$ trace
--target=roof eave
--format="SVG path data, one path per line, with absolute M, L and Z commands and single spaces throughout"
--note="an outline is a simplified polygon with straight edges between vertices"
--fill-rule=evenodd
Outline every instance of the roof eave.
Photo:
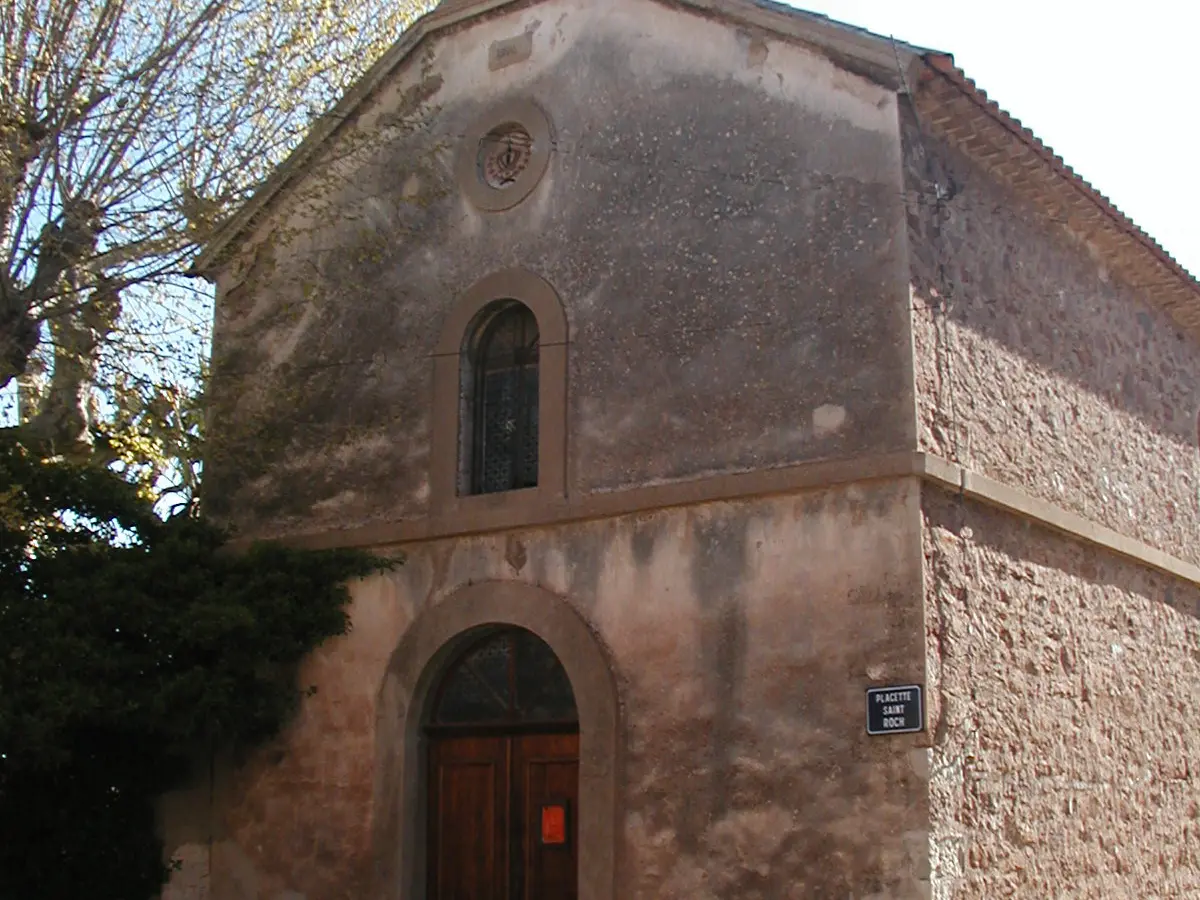
M 1126 279 L 1136 288 L 1154 291 L 1159 302 L 1180 324 L 1200 334 L 1200 283 L 1156 241 L 1079 174 L 1029 129 L 995 102 L 955 65 L 952 55 L 928 51 L 921 59 L 922 74 L 913 80 L 914 90 L 919 90 L 918 83 L 937 79 L 950 86 L 996 128 L 1004 130 L 1023 149 L 1031 165 L 1035 162 L 1059 182 L 1061 191 L 1072 196 L 1063 204 L 1076 220 L 1101 219 L 1121 233 L 1144 261 L 1138 268 L 1146 275 Z M 957 129 L 970 131 L 969 123 L 958 117 Z M 963 150 L 976 159 L 980 156 L 968 147 Z M 987 168 L 987 159 L 978 160 Z M 965 137 L 959 144 L 970 142 Z

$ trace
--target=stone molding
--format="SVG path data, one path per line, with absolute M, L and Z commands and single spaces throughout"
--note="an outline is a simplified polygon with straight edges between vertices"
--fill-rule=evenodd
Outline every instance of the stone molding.
M 1031 521 L 1036 524 L 1189 582 L 1200 585 L 1200 566 L 1167 553 L 1152 546 L 1004 483 L 972 471 L 933 455 L 915 454 L 921 458 L 923 471 L 919 473 L 924 480 Z
M 537 0 L 456 0 L 441 4 L 417 20 L 343 96 L 331 111 L 316 122 L 299 145 L 271 174 L 264 184 L 210 239 L 192 266 L 193 273 L 214 280 L 266 219 L 279 196 L 287 192 L 327 144 L 358 118 L 359 113 L 415 54 L 426 41 L 484 16 L 531 4 Z M 817 15 L 779 5 L 765 5 L 755 0 L 651 0 L 663 5 L 680 6 L 700 15 L 719 17 L 734 27 L 756 30 L 817 49 L 844 66 L 893 89 L 901 87 L 902 76 L 926 50 Z
M 557 497 L 541 503 L 482 503 L 467 509 L 436 511 L 425 519 L 380 523 L 354 528 L 279 536 L 290 545 L 318 548 L 337 547 L 382 547 L 522 528 L 547 527 L 573 522 L 646 512 L 651 510 L 799 492 L 864 482 L 912 477 L 1017 515 L 1034 523 L 1200 586 L 1200 565 L 1184 560 L 1021 490 L 928 453 L 903 451 L 838 460 L 804 463 L 767 470 L 730 474 L 611 492 Z M 233 547 L 243 546 L 249 541 L 234 541 Z
M 548 169 L 553 142 L 553 130 L 548 117 L 536 103 L 528 99 L 516 98 L 501 103 L 486 112 L 472 124 L 462 139 L 456 156 L 455 174 L 460 190 L 479 210 L 486 212 L 500 212 L 513 208 L 527 198 L 537 186 Z M 481 143 L 496 130 L 509 125 L 521 126 L 532 139 L 532 155 L 527 166 L 510 186 L 505 189 L 493 188 L 482 179 L 478 161 Z
M 487 275 L 462 294 L 446 316 L 433 358 L 433 373 L 430 483 L 432 516 L 439 519 L 462 520 L 499 515 L 519 518 L 535 515 L 539 509 L 564 502 L 566 487 L 567 436 L 568 322 L 564 307 L 553 286 L 531 271 L 514 268 Z M 539 328 L 538 484 L 534 488 L 479 495 L 460 494 L 460 434 L 462 353 L 474 320 L 491 302 L 508 299 L 520 301 L 533 313 Z

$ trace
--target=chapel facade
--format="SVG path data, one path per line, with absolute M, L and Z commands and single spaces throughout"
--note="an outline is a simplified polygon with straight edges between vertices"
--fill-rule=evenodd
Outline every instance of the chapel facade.
M 205 504 L 239 536 L 403 554 L 403 566 L 353 585 L 352 632 L 317 650 L 300 675 L 314 690 L 277 744 L 218 766 L 162 806 L 168 850 L 180 863 L 167 896 L 243 900 L 634 900 L 1189 897 L 1200 895 L 1199 730 L 1189 698 L 1200 681 L 1200 465 L 1200 284 L 962 74 L 948 57 L 772 3 L 747 0 L 456 0 L 425 16 L 340 104 L 200 259 L 217 292 Z

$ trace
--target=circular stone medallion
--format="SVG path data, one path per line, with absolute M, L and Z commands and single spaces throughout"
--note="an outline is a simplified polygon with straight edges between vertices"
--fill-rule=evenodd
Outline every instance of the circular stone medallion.
M 533 139 L 525 128 L 515 123 L 509 123 L 490 132 L 481 139 L 479 146 L 480 175 L 488 186 L 497 190 L 506 190 L 512 187 L 528 167 L 533 155 Z
M 531 193 L 548 168 L 552 140 L 550 125 L 544 113 L 532 101 L 506 101 L 486 113 L 468 132 L 459 153 L 456 172 L 460 187 L 476 206 L 486 211 L 501 211 L 515 206 Z

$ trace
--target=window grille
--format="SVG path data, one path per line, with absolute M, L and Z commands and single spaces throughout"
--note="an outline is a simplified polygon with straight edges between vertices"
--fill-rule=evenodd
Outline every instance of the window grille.
M 528 308 L 514 300 L 504 304 L 483 324 L 476 347 L 474 363 L 472 493 L 491 493 L 537 486 L 538 452 L 539 337 L 536 319 Z
M 450 667 L 435 695 L 431 725 L 477 726 L 536 723 L 572 724 L 578 721 L 573 691 L 563 666 L 551 649 L 541 639 L 524 629 L 508 628 L 494 632 L 468 647 Z

